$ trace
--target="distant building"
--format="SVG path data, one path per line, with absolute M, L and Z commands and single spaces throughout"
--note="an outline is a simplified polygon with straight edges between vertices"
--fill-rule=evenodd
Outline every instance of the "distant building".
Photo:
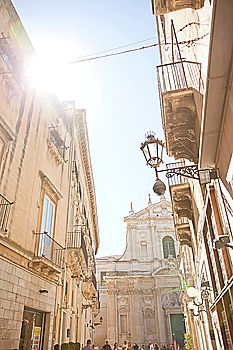
M 85 110 L 76 109 L 73 102 L 60 103 L 55 97 L 32 89 L 27 85 L 23 72 L 24 59 L 27 54 L 34 51 L 11 0 L 0 0 L 0 187 L 0 350 L 52 349 L 54 344 L 74 342 L 84 343 L 88 337 L 93 338 L 93 321 L 99 305 L 95 272 L 95 257 L 99 244 L 98 227 L 93 177 L 90 158 Z
M 179 279 L 177 273 L 177 254 L 178 248 L 175 238 L 171 204 L 163 196 L 159 203 L 153 204 L 149 200 L 148 207 L 134 214 L 132 207 L 129 215 L 123 220 L 127 223 L 126 244 L 125 251 L 122 256 L 109 256 L 97 259 L 97 277 L 99 285 L 100 299 L 100 313 L 96 319 L 95 336 L 95 345 L 104 345 L 106 338 L 112 344 L 117 341 L 121 346 L 124 341 L 146 345 L 151 341 L 160 345 L 173 344 L 173 338 L 183 345 L 184 323 L 179 293 Z M 103 317 L 103 323 L 99 325 L 99 317 Z
M 232 60 L 233 44 L 233 0 L 227 0 L 152 0 L 152 10 L 155 15 L 158 33 L 161 63 L 157 68 L 162 117 L 167 152 L 169 156 L 173 156 L 176 162 L 167 165 L 167 169 L 196 165 L 196 171 L 192 175 L 195 179 L 177 174 L 169 179 L 169 183 L 177 238 L 180 242 L 179 259 L 179 269 L 182 274 L 183 286 L 183 295 L 182 300 L 187 322 L 187 330 L 196 350 L 205 350 L 233 349 L 233 276 L 233 250 L 231 246 L 233 242 L 233 116 Z M 198 297 L 190 298 L 190 287 L 194 287 Z M 208 172 L 196 172 L 202 169 Z

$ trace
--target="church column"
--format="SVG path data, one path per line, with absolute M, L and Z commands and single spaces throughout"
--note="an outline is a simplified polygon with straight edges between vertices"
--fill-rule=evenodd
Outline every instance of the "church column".
M 118 320 L 117 310 L 116 305 L 117 289 L 115 287 L 115 283 L 113 282 L 109 282 L 108 284 L 107 297 L 107 339 L 111 345 L 112 344 L 117 340 L 116 328 Z
M 157 340 L 159 344 L 163 344 L 167 342 L 168 338 L 167 333 L 167 322 L 166 322 L 164 310 L 163 311 L 161 300 L 161 296 L 163 292 L 162 288 L 156 288 L 155 292 L 156 298 L 155 296 L 156 301 L 157 313 L 156 312 L 157 318 L 156 323 L 157 325 L 156 330 L 158 339 Z
M 129 289 L 130 293 L 130 304 L 131 326 L 130 324 L 131 340 L 133 342 L 137 342 L 137 344 L 140 344 L 142 339 L 142 316 L 143 318 L 142 311 L 142 300 L 140 292 L 140 288 L 138 284 L 140 285 L 140 279 L 134 281 Z

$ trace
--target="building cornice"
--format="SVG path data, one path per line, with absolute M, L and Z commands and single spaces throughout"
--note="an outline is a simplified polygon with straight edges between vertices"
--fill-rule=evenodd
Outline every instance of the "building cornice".
M 90 202 L 91 213 L 91 217 L 94 231 L 95 243 L 95 253 L 97 252 L 99 245 L 99 237 L 98 222 L 97 213 L 96 198 L 93 174 L 91 163 L 90 150 L 89 146 L 87 126 L 86 119 L 86 110 L 82 109 L 77 109 L 75 117 L 75 131 L 77 134 L 78 143 L 80 148 L 81 157 L 81 161 L 83 166 L 85 177 L 86 184 L 88 189 L 88 198 Z

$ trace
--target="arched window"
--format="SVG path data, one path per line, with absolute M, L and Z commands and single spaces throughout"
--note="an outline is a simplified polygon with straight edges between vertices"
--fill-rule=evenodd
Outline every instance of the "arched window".
M 174 241 L 171 237 L 164 237 L 163 240 L 163 250 L 164 258 L 168 258 L 170 256 L 174 257 L 175 259 L 176 255 Z

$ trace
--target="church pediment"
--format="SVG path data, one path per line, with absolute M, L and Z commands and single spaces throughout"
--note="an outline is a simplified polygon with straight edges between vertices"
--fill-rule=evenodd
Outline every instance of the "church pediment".
M 172 212 L 172 207 L 170 202 L 165 199 L 161 200 L 161 201 L 154 204 L 150 204 L 149 206 L 142 210 L 138 212 L 133 213 L 133 212 L 130 213 L 132 214 L 124 218 L 124 221 L 129 222 L 133 219 L 141 219 L 161 217 L 171 216 Z

